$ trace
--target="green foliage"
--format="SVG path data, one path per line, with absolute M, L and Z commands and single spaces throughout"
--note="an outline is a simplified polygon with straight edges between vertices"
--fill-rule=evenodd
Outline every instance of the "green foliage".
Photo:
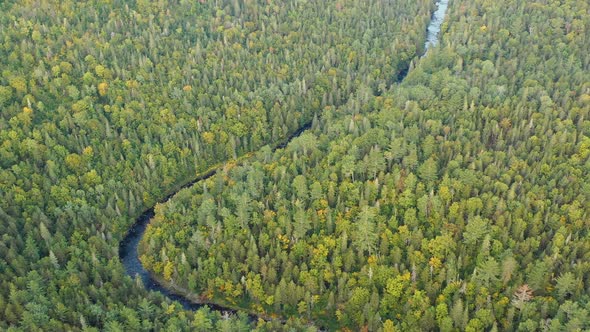
M 114 248 L 137 216 L 199 172 L 270 144 L 278 144 L 326 109 L 336 109 L 360 89 L 370 96 L 376 91 L 387 89 L 417 53 L 431 10 L 431 0 L 388 2 L 377 1 L 297 1 L 281 4 L 265 1 L 69 1 L 42 1 L 2 1 L 0 7 L 0 58 L 0 229 L 2 236 L 0 247 L 0 330 L 17 327 L 34 330 L 189 330 L 196 319 L 200 328 L 224 328 L 241 324 L 242 317 L 223 321 L 216 312 L 195 318 L 156 294 L 147 294 L 140 283 L 126 277 Z M 260 217 L 252 203 L 260 201 L 261 177 L 251 176 L 240 207 L 226 216 L 228 223 L 247 232 Z M 207 239 L 221 230 L 216 211 L 218 202 L 212 201 L 199 212 L 209 225 L 196 236 L 187 230 L 175 232 L 172 237 L 183 245 L 208 246 L 193 239 Z M 188 253 L 183 260 L 160 262 L 168 254 L 163 250 L 161 257 L 152 259 L 150 267 L 172 283 L 191 271 L 195 256 Z M 309 205 L 310 193 L 315 200 L 321 193 L 309 183 L 300 196 L 301 238 L 317 223 Z M 295 152 L 300 159 L 309 158 L 317 149 L 314 135 L 303 135 Z M 43 277 L 42 300 L 34 301 L 25 296 L 34 271 Z M 226 295 L 249 294 L 241 285 L 225 289 Z M 207 275 L 216 275 L 216 261 L 206 259 Z M 248 241 L 248 252 L 257 252 L 255 241 Z M 148 299 L 155 307 L 138 306 Z M 186 280 L 194 285 L 198 279 L 192 275 Z M 262 261 L 253 259 L 248 262 L 260 266 Z M 273 303 L 267 295 L 260 303 Z
M 159 207 L 140 249 L 145 267 L 170 282 L 206 299 L 266 315 L 289 318 L 284 326 L 276 321 L 258 322 L 256 330 L 310 329 L 309 320 L 332 329 L 371 330 L 587 330 L 588 326 L 590 174 L 589 5 L 587 1 L 550 2 L 454 0 L 443 28 L 442 44 L 418 60 L 433 1 L 222 1 L 43 1 L 0 2 L 0 193 L 0 330 L 252 330 L 244 313 L 224 320 L 220 313 L 202 309 L 190 314 L 161 295 L 146 292 L 140 282 L 126 276 L 114 248 L 136 216 L 197 173 L 255 150 L 261 150 L 243 165 L 228 164 L 218 175 L 183 192 Z M 313 128 L 277 152 L 261 146 L 278 144 L 309 121 Z M 391 84 L 410 66 L 410 72 L 401 85 Z
M 588 227 L 589 199 L 587 187 L 590 127 L 588 123 L 588 52 L 590 20 L 586 1 L 539 3 L 476 0 L 453 2 L 443 30 L 442 44 L 414 62 L 406 80 L 381 94 L 371 95 L 370 90 L 360 86 L 340 107 L 328 108 L 305 135 L 273 153 L 260 152 L 251 159 L 177 195 L 160 209 L 141 249 L 159 264 L 164 264 L 163 249 L 169 258 L 187 254 L 188 270 L 178 281 L 195 274 L 204 288 L 190 288 L 193 293 L 211 296 L 213 300 L 284 317 L 304 317 L 331 329 L 372 330 L 537 330 L 549 323 L 554 330 L 590 329 L 584 318 L 588 307 Z M 245 280 L 261 280 L 253 294 L 230 297 L 207 279 L 213 277 L 235 287 Z M 237 230 L 232 226 L 247 196 L 248 220 Z M 207 201 L 217 202 L 208 221 L 197 213 Z M 189 243 L 180 243 L 169 236 L 189 229 Z M 221 267 L 210 275 L 203 262 L 210 257 Z

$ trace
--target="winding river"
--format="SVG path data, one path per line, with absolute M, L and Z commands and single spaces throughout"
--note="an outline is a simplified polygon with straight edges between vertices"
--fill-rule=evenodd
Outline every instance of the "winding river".
M 120 243 L 119 250 L 119 256 L 123 264 L 128 275 L 134 278 L 138 276 L 140 277 L 145 288 L 151 291 L 156 291 L 160 292 L 170 299 L 181 303 L 186 310 L 196 310 L 205 305 L 209 306 L 212 310 L 218 310 L 225 314 L 235 313 L 235 310 L 210 303 L 206 304 L 191 300 L 180 294 L 163 286 L 144 268 L 139 259 L 138 252 L 138 246 L 143 236 L 148 225 L 155 214 L 154 210 L 155 206 L 153 206 L 141 214 Z M 214 169 L 200 175 L 196 178 L 178 188 L 177 190 L 163 198 L 159 203 L 165 203 L 181 190 L 192 186 L 199 181 L 205 180 L 215 175 L 223 166 Z M 280 148 L 284 148 L 292 140 L 311 128 L 312 122 L 310 121 L 301 127 L 282 142 L 273 147 L 273 151 Z M 253 319 L 257 317 L 249 315 Z
M 234 313 L 237 311 L 210 303 L 203 304 L 192 300 L 161 285 L 142 265 L 138 256 L 138 245 L 145 232 L 147 227 L 154 215 L 154 207 L 151 207 L 137 218 L 135 223 L 121 242 L 119 248 L 119 256 L 123 264 L 128 275 L 134 278 L 138 275 L 141 279 L 145 288 L 151 291 L 158 291 L 173 301 L 177 301 L 182 304 L 185 309 L 190 310 L 196 310 L 205 305 L 209 306 L 211 309 L 221 311 L 223 315 Z M 439 0 L 436 4 L 437 8 L 432 15 L 431 21 L 427 29 L 427 34 L 425 46 L 425 54 L 428 49 L 438 44 L 438 38 L 441 26 L 445 16 L 449 0 Z M 201 175 L 189 182 L 183 185 L 171 194 L 163 198 L 159 203 L 166 202 L 180 190 L 191 186 L 198 182 L 209 178 L 215 175 L 223 166 L 220 166 Z M 282 142 L 274 147 L 273 151 L 280 148 L 284 148 L 291 140 L 297 137 L 310 128 L 312 123 L 308 122 Z M 250 318 L 254 320 L 256 316 L 250 315 Z M 398 79 L 400 81 L 406 76 L 404 75 Z

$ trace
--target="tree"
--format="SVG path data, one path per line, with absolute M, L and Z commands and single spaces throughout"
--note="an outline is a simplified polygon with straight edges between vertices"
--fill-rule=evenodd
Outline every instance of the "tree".
M 375 178 L 379 172 L 383 171 L 385 168 L 385 160 L 382 152 L 377 149 L 371 149 L 371 151 L 368 156 L 367 159 L 367 172 L 369 173 L 370 177 L 371 178 Z
M 350 155 L 346 155 L 342 158 L 341 165 L 341 171 L 342 175 L 346 178 L 351 178 L 354 182 L 354 175 L 356 167 L 356 159 L 354 156 Z
M 476 278 L 480 283 L 487 287 L 491 284 L 495 283 L 498 280 L 497 277 L 500 271 L 499 265 L 497 261 L 492 257 L 488 257 L 486 261 L 479 265 L 477 269 Z
M 575 294 L 575 292 L 578 282 L 572 272 L 564 272 L 557 280 L 556 288 L 559 298 L 564 299 L 571 295 Z
M 369 291 L 365 288 L 359 287 L 355 287 L 352 291 L 351 295 L 346 305 L 345 309 L 348 315 L 352 320 L 355 324 L 359 328 L 365 324 L 366 318 L 364 315 L 364 307 L 369 301 L 370 296 Z
M 435 160 L 431 157 L 425 161 L 418 169 L 418 173 L 422 179 L 428 182 L 431 182 L 437 179 L 437 164 Z
M 529 302 L 533 297 L 533 290 L 529 288 L 528 284 L 524 284 L 518 288 L 514 293 L 512 301 L 512 304 L 519 309 L 522 309 L 525 303 Z
M 172 277 L 174 272 L 174 264 L 170 261 L 168 261 L 165 265 L 163 269 L 163 275 L 166 281 L 172 281 Z
M 4 106 L 5 105 L 11 100 L 12 96 L 12 90 L 10 87 L 6 86 L 0 86 L 0 106 Z
M 465 231 L 463 235 L 464 242 L 470 245 L 474 244 L 484 236 L 488 231 L 488 222 L 479 216 L 475 216 L 469 220 L 466 226 Z
M 368 253 L 370 256 L 375 250 L 378 237 L 376 230 L 374 218 L 376 213 L 375 213 L 374 209 L 364 205 L 359 213 L 356 223 L 356 232 L 354 238 L 355 246 L 360 253 Z
M 293 235 L 296 241 L 297 240 L 304 238 L 307 232 L 311 228 L 311 224 L 305 211 L 301 208 L 297 208 L 296 213 L 295 211 L 294 218 Z
M 501 275 L 502 281 L 506 284 L 511 279 L 513 274 L 518 266 L 516 261 L 512 255 L 510 255 L 505 258 L 502 263 L 502 271 Z M 527 288 L 529 286 L 525 284 Z
M 293 183 L 293 187 L 295 190 L 296 197 L 303 202 L 306 202 L 308 198 L 308 192 L 307 183 L 305 177 L 301 175 L 299 175 L 294 178 Z
M 201 308 L 195 312 L 192 323 L 192 327 L 197 331 L 201 331 L 203 332 L 212 330 L 213 326 L 213 323 L 209 316 L 211 316 L 210 311 L 208 307 L 203 307 Z

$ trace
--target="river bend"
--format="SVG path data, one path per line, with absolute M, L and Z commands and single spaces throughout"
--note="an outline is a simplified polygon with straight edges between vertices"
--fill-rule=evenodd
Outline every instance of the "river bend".
M 196 310 L 205 305 L 209 306 L 211 309 L 220 311 L 225 315 L 237 312 L 231 309 L 210 303 L 205 304 L 192 301 L 184 296 L 178 294 L 162 285 L 155 279 L 151 275 L 142 265 L 138 256 L 138 245 L 145 232 L 147 227 L 154 215 L 154 207 L 151 207 L 139 216 L 124 238 L 120 243 L 119 250 L 119 255 L 122 262 L 128 275 L 135 277 L 140 277 L 145 288 L 151 291 L 158 291 L 173 301 L 177 301 L 182 304 L 185 309 L 190 310 Z M 447 11 L 449 0 L 439 0 L 436 4 L 437 8 L 433 13 L 430 24 L 427 29 L 427 33 L 425 45 L 425 53 L 431 48 L 438 44 L 441 26 Z M 160 201 L 160 203 L 166 202 L 180 190 L 191 186 L 198 182 L 211 177 L 217 173 L 223 166 L 219 167 L 198 176 L 198 177 L 183 185 L 177 190 Z M 311 128 L 311 122 L 307 123 L 281 143 L 275 146 L 273 151 L 279 148 L 283 148 L 293 139 L 299 136 L 305 131 Z M 399 81 L 403 80 L 405 75 L 399 78 Z M 250 315 L 252 320 L 257 317 Z

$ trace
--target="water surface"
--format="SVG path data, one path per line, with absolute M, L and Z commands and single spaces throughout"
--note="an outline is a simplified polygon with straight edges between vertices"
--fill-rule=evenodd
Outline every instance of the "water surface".
M 151 291 L 156 291 L 160 292 L 173 301 L 177 301 L 182 304 L 185 309 L 190 310 L 196 310 L 205 304 L 196 303 L 182 296 L 176 294 L 158 283 L 142 265 L 139 259 L 137 250 L 139 243 L 145 232 L 147 226 L 154 215 L 154 206 L 137 218 L 136 222 L 131 228 L 120 244 L 119 251 L 119 255 L 127 273 L 133 277 L 140 277 L 145 288 Z M 427 35 L 424 54 L 429 48 L 437 45 L 441 25 L 444 19 L 448 5 L 449 0 L 441 0 L 437 2 L 437 8 L 433 14 L 432 18 L 427 30 Z M 165 197 L 161 202 L 165 202 L 173 196 L 181 189 L 191 186 L 197 182 L 208 178 L 216 174 L 217 169 L 208 172 L 185 184 L 175 192 Z M 311 128 L 312 122 L 310 121 L 303 126 L 284 141 L 275 146 L 273 150 L 280 148 L 284 148 L 292 139 L 299 136 L 308 129 Z M 233 310 L 212 304 L 206 304 L 213 309 L 221 311 L 225 315 L 236 312 Z M 407 69 L 398 78 L 399 82 L 407 75 Z M 255 316 L 249 315 L 251 320 L 254 321 Z
M 429 48 L 436 46 L 439 42 L 439 37 L 441 26 L 443 22 L 448 6 L 450 0 L 439 0 L 436 4 L 437 8 L 434 12 L 431 19 L 430 23 L 427 29 L 427 35 L 425 45 L 425 54 Z

